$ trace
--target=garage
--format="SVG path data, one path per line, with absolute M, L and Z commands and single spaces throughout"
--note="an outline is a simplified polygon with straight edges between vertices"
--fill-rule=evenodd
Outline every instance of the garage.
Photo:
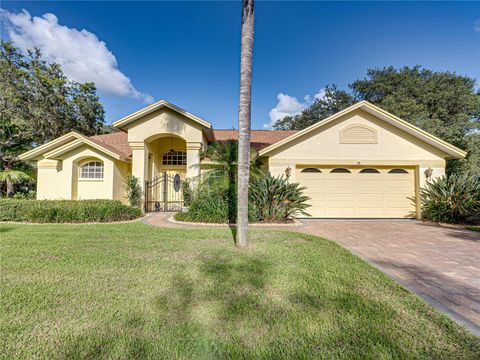
M 340 165 L 336 166 L 305 165 L 296 167 L 296 181 L 306 188 L 304 194 L 311 198 L 309 202 L 311 206 L 307 210 L 312 217 L 321 218 L 411 218 L 416 216 L 416 208 L 414 199 L 415 193 L 415 168 L 390 166 L 382 167 L 356 167 Z

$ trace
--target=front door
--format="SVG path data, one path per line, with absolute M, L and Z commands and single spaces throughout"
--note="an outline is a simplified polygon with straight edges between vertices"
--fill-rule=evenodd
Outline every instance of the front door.
M 154 179 L 145 182 L 145 212 L 160 211 L 182 211 L 184 203 L 183 201 L 182 180 L 182 173 L 173 171 L 160 172 Z

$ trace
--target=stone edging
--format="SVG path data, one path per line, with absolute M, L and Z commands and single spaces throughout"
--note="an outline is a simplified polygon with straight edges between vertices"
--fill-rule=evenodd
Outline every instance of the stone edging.
M 440 222 L 436 222 L 425 220 L 427 221 L 422 221 L 422 223 L 433 226 L 437 226 L 439 227 L 455 229 L 462 230 L 467 230 L 472 231 L 466 228 L 469 226 L 476 226 L 474 225 L 469 225 L 453 224 Z
M 172 216 L 167 219 L 171 222 L 182 225 L 195 226 L 218 227 L 224 227 L 235 226 L 235 224 L 210 223 L 191 222 L 179 221 Z M 292 223 L 249 223 L 249 226 L 256 227 L 293 227 L 304 226 L 304 224 L 294 218 Z
M 42 223 L 38 222 L 22 222 L 4 221 L 0 221 L 1 225 L 5 224 L 6 225 L 104 225 L 123 224 L 127 224 L 137 222 L 142 222 L 145 217 L 146 219 L 146 215 L 136 219 L 123 221 L 100 222 L 55 222 L 50 223 L 46 222 Z

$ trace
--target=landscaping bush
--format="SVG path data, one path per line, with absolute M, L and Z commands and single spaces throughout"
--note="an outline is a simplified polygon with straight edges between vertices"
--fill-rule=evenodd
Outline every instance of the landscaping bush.
M 130 177 L 129 175 L 124 186 L 124 189 L 126 193 L 126 198 L 131 206 L 139 207 L 141 205 L 142 193 L 142 189 L 140 185 L 140 180 L 136 177 L 132 175 Z
M 214 223 L 234 223 L 236 219 L 236 190 L 234 186 L 230 187 L 228 183 L 225 179 L 219 179 L 215 180 L 209 179 L 198 186 L 196 189 L 189 187 L 189 201 L 188 206 L 189 208 L 187 212 L 179 213 L 175 214 L 175 219 L 180 221 Z M 258 217 L 254 208 L 250 206 L 249 213 L 249 221 L 258 221 Z
M 268 222 L 279 222 L 288 220 L 299 215 L 310 215 L 305 211 L 308 206 L 307 202 L 309 198 L 303 194 L 304 187 L 300 187 L 298 183 L 292 183 L 282 176 L 275 177 L 271 175 L 266 175 L 255 180 L 251 183 L 249 193 L 250 201 L 258 213 L 261 221 Z
M 69 200 L 31 200 L 9 199 L 0 199 L 0 221 L 32 222 L 41 223 L 57 223 L 72 222 L 76 223 L 93 222 L 106 222 L 131 220 L 141 216 L 141 210 L 136 207 L 131 207 L 123 204 L 119 201 L 109 200 L 81 200 L 77 201 Z
M 437 222 L 454 223 L 464 223 L 480 224 L 480 176 L 468 175 L 452 175 L 440 177 L 431 182 L 427 183 L 426 187 L 421 190 L 422 214 L 423 218 L 429 220 Z
M 249 196 L 249 222 L 285 222 L 298 215 L 308 215 L 305 209 L 309 206 L 307 202 L 309 198 L 302 193 L 304 189 L 296 183 L 290 183 L 283 176 L 277 177 L 268 175 L 259 177 L 251 182 Z M 205 181 L 195 190 L 189 187 L 189 208 L 187 212 L 175 214 L 175 219 L 181 221 L 215 223 L 232 223 L 236 221 L 237 194 L 235 186 L 231 187 L 225 178 L 221 178 L 214 181 L 210 178 Z

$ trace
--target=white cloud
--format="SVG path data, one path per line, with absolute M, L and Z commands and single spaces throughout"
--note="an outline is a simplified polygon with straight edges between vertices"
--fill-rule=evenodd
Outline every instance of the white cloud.
M 476 32 L 480 32 L 480 19 L 477 19 L 474 24 L 474 29 Z
M 286 116 L 294 116 L 299 114 L 305 109 L 312 103 L 312 96 L 308 95 L 304 95 L 303 102 L 299 102 L 298 98 L 280 92 L 277 96 L 278 104 L 269 112 L 270 122 L 263 125 L 264 127 L 268 129 L 272 128 L 276 121 L 280 120 Z M 325 90 L 322 88 L 319 92 L 313 95 L 313 99 L 315 100 L 323 98 L 325 95 Z
M 2 10 L 2 18 L 5 22 L 9 37 L 15 45 L 24 51 L 35 47 L 39 48 L 47 61 L 59 63 L 67 77 L 78 82 L 94 82 L 98 89 L 110 94 L 140 99 L 147 103 L 153 102 L 153 97 L 136 89 L 129 78 L 119 70 L 116 58 L 103 42 L 94 34 L 84 29 L 79 30 L 59 24 L 58 19 L 54 14 L 47 13 L 40 17 L 32 16 L 25 10 L 19 13 L 13 13 Z

